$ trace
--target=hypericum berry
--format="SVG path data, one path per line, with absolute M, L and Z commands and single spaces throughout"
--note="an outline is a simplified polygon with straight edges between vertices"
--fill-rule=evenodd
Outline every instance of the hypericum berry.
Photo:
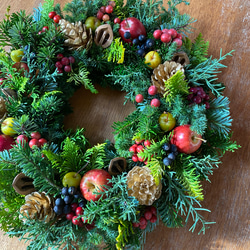
M 61 18 L 61 16 L 57 15 L 56 14 L 53 18 L 53 20 L 55 23 L 59 23 L 59 22 Z
M 145 212 L 144 215 L 144 216 L 146 220 L 150 220 L 151 219 L 153 214 L 151 214 L 153 213 L 149 210 Z
M 110 20 L 110 18 L 108 14 L 104 14 L 102 20 L 105 22 Z
M 163 28 L 162 33 L 168 33 L 168 29 L 164 29 Z
M 168 32 L 171 36 L 172 38 L 176 38 L 177 34 L 177 31 L 174 29 L 169 29 Z
M 130 39 L 131 37 L 131 33 L 127 31 L 127 32 L 124 33 L 124 38 L 126 39 Z
M 69 56 L 68 58 L 70 63 L 72 64 L 75 63 L 75 58 L 73 56 Z
M 36 146 L 36 147 L 40 147 L 40 143 L 39 143 L 38 139 L 31 139 L 29 142 L 29 147 L 32 148 Z
M 177 38 L 181 40 L 182 40 L 182 35 L 178 33 L 176 37 Z
M 78 203 L 72 203 L 71 205 L 71 209 L 74 213 L 79 206 Z
M 45 138 L 41 138 L 38 140 L 40 144 L 40 146 L 42 146 L 47 143 L 47 140 Z
M 167 33 L 163 33 L 160 38 L 160 40 L 164 43 L 169 43 L 170 42 L 172 38 L 170 34 Z
M 105 13 L 106 9 L 106 6 L 102 6 L 102 8 L 101 6 L 99 10 L 104 13 Z
M 180 38 L 176 38 L 174 39 L 173 40 L 173 44 L 175 42 L 177 45 L 177 47 L 181 47 L 182 45 L 182 40 L 178 39 Z
M 96 17 L 100 20 L 102 20 L 104 13 L 103 12 L 99 10 L 97 13 L 97 16 Z
M 116 2 L 114 1 L 109 1 L 108 4 L 112 6 L 114 8 L 116 6 Z
M 149 140 L 145 140 L 144 142 L 144 146 L 147 147 L 148 147 L 152 144 L 151 143 Z
M 109 14 L 111 14 L 113 11 L 113 7 L 111 5 L 107 5 L 105 9 L 105 12 Z
M 196 96 L 194 97 L 193 98 L 193 102 L 197 103 L 195 104 L 199 104 L 203 101 L 202 100 L 200 96 Z
M 78 215 L 82 215 L 83 214 L 83 210 L 82 207 L 77 207 L 75 211 L 75 214 Z
M 67 73 L 71 71 L 71 66 L 67 65 L 64 67 L 64 71 L 67 72 Z
M 58 60 L 55 64 L 56 68 L 63 68 L 63 66 L 61 62 L 59 61 Z
M 141 230 L 144 230 L 147 226 L 147 224 L 143 225 L 141 225 L 139 226 Z
M 146 221 L 145 217 L 142 216 L 139 220 L 139 225 L 141 226 L 142 225 L 146 225 L 147 223 L 147 219 Z
M 129 152 L 131 152 L 136 153 L 137 151 L 136 152 L 136 147 L 132 146 L 129 148 Z
M 139 227 L 141 225 L 137 222 L 133 222 L 135 223 L 132 223 L 133 227 Z
M 22 145 L 23 147 L 25 142 L 26 144 L 29 140 L 27 136 L 25 135 L 19 135 L 18 137 L 17 135 L 16 142 Z
M 69 59 L 67 57 L 63 57 L 61 60 L 61 63 L 64 65 L 69 65 Z
M 63 73 L 63 69 L 62 68 L 58 68 L 56 69 L 58 74 L 62 74 Z
M 143 162 L 146 160 L 142 157 L 138 156 L 138 161 Z
M 49 28 L 48 26 L 45 26 L 42 28 L 42 32 L 45 32 L 50 29 Z
M 151 223 L 155 223 L 157 220 L 157 219 L 156 215 L 152 215 L 152 218 L 150 220 Z
M 153 107 L 159 107 L 160 105 L 160 100 L 156 98 L 154 98 L 153 100 L 152 98 L 150 105 Z
M 69 212 L 71 213 L 66 214 L 66 219 L 72 221 L 72 218 L 75 216 L 74 212 Z
M 138 104 L 139 103 L 143 102 L 144 98 L 142 94 L 137 94 L 135 98 L 135 100 Z
M 142 152 L 144 151 L 144 147 L 142 145 L 138 145 L 138 148 L 137 146 L 136 151 L 137 153 Z
M 153 37 L 158 40 L 159 39 L 160 39 L 162 34 L 162 30 L 155 30 L 153 33 Z
M 37 139 L 37 140 L 41 138 L 41 134 L 37 131 L 33 132 L 32 132 L 30 136 L 31 136 L 32 139 Z
M 53 19 L 56 14 L 56 12 L 54 11 L 51 12 L 50 11 L 48 15 L 50 19 Z
M 58 60 L 60 60 L 65 56 L 61 53 L 58 53 L 60 54 L 56 54 L 58 55 L 56 56 Z
M 151 95 L 156 95 L 157 93 L 157 87 L 154 85 L 153 85 L 149 87 L 148 90 L 148 94 Z
M 136 154 L 132 156 L 132 161 L 134 162 L 138 162 L 138 156 Z
M 114 23 L 116 24 L 120 24 L 121 23 L 121 19 L 117 17 L 117 18 L 114 19 Z
M 210 108 L 210 104 L 206 101 L 207 102 L 204 102 L 206 109 L 209 109 Z
M 80 223 L 81 219 L 78 219 L 78 216 L 73 216 L 72 221 L 73 224 L 76 225 L 80 225 Z
M 151 211 L 153 215 L 157 215 L 157 211 L 156 207 L 152 206 L 150 207 L 150 211 Z

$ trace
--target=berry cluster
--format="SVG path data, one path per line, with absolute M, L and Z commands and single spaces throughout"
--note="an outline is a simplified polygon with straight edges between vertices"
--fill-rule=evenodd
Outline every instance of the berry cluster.
M 188 90 L 192 93 L 190 94 L 189 94 L 187 98 L 190 102 L 191 103 L 201 104 L 205 104 L 207 110 L 208 109 L 210 108 L 210 105 L 208 101 L 210 99 L 209 95 L 206 94 L 202 87 L 192 87 Z
M 21 143 L 22 147 L 24 144 L 24 142 L 28 143 L 30 148 L 34 148 L 32 147 L 37 146 L 38 148 L 42 147 L 46 142 L 47 144 L 47 140 L 46 139 L 41 137 L 41 134 L 37 131 L 33 132 L 32 132 L 30 136 L 31 137 L 30 141 L 29 139 L 26 135 L 22 134 L 18 136 L 17 135 L 16 141 L 17 143 Z
M 107 6 L 103 6 L 99 9 L 97 13 L 97 17 L 100 21 L 104 21 L 105 22 L 110 20 L 110 18 L 109 14 L 112 14 L 113 10 L 113 8 L 114 8 L 116 4 L 115 1 L 109 1 L 109 4 Z M 118 21 L 118 20 L 119 19 L 115 20 Z
M 151 96 L 153 96 L 157 94 L 157 87 L 153 85 L 149 87 L 148 90 L 148 94 Z M 161 104 L 159 99 L 157 98 L 153 98 L 150 103 L 151 106 L 154 107 L 159 107 L 160 105 Z M 144 99 L 144 98 L 142 94 L 137 94 L 135 98 L 135 101 L 138 103 L 142 103 Z
M 177 146 L 175 144 L 165 143 L 164 143 L 162 147 L 165 152 L 166 152 L 166 156 L 163 160 L 163 164 L 166 166 L 169 166 L 175 159 L 178 154 Z
M 143 230 L 144 229 L 145 229 L 149 220 L 151 223 L 155 223 L 157 220 L 157 209 L 153 206 L 149 206 L 151 207 L 147 207 L 146 211 L 145 211 L 143 216 L 140 217 L 139 222 L 137 222 L 133 223 L 133 227 L 138 227 Z
M 145 55 L 148 51 L 153 50 L 155 43 L 154 39 L 148 38 L 144 35 L 139 35 L 138 38 L 133 39 L 132 42 L 133 45 L 137 46 L 137 54 L 142 57 L 145 56 Z M 124 35 L 124 38 L 129 39 L 131 36 L 132 35 L 128 32 L 127 31 Z
M 153 33 L 154 38 L 158 40 L 160 39 L 163 43 L 176 43 L 178 48 L 182 46 L 182 35 L 178 33 L 177 32 L 175 29 L 162 29 L 164 30 L 157 29 L 159 30 L 155 30 Z
M 55 64 L 58 73 L 69 72 L 72 70 L 72 65 L 75 61 L 75 58 L 72 56 L 66 57 L 62 54 L 60 52 L 57 56 L 57 62 Z
M 55 23 L 59 23 L 59 22 L 61 18 L 61 16 L 59 15 L 54 11 L 51 12 L 50 11 L 48 15 L 51 20 L 52 18 Z
M 39 35 L 49 30 L 49 27 L 48 26 L 44 26 L 41 31 L 38 32 Z
M 144 151 L 145 147 L 149 147 L 151 144 L 152 143 L 148 140 L 144 141 L 144 140 L 142 141 L 135 141 L 135 145 L 134 143 L 129 149 L 130 152 L 133 152 L 132 161 L 135 162 L 139 162 L 137 161 L 144 162 L 146 165 L 146 163 L 143 158 L 139 157 L 138 154 L 139 153 Z

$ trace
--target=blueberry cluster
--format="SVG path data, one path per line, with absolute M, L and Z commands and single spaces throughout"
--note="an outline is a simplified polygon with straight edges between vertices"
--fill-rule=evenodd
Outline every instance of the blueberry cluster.
M 177 146 L 175 144 L 165 143 L 164 143 L 162 147 L 165 152 L 166 152 L 166 156 L 163 160 L 163 164 L 166 166 L 169 166 L 175 159 L 178 154 Z
M 71 212 L 72 212 L 72 204 L 73 204 L 77 203 L 79 207 L 84 207 L 86 203 L 86 202 L 81 193 L 73 186 L 69 187 L 63 187 L 61 191 L 61 197 L 57 198 L 55 201 L 54 211 L 57 215 L 68 214 Z

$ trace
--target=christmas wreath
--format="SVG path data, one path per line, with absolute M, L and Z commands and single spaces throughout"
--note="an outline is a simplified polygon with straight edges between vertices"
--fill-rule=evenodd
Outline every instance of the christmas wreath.
M 222 62 L 232 51 L 215 59 L 207 55 L 209 45 L 200 34 L 193 42 L 186 35 L 191 32 L 194 20 L 188 15 L 179 13 L 176 5 L 189 2 L 173 0 L 164 5 L 162 0 L 132 0 L 122 1 L 90 0 L 86 1 L 74 0 L 64 6 L 63 10 L 51 0 L 45 0 L 44 4 L 35 9 L 33 15 L 28 15 L 23 11 L 11 14 L 7 9 L 6 19 L 0 23 L 0 43 L 1 105 L 0 166 L 1 188 L 0 219 L 1 229 L 22 239 L 30 240 L 28 249 L 69 248 L 93 249 L 104 245 L 107 249 L 141 248 L 147 233 L 154 230 L 160 219 L 167 227 L 180 227 L 192 220 L 191 232 L 197 227 L 204 233 L 209 224 L 199 212 L 208 210 L 200 206 L 204 196 L 201 181 L 209 181 L 209 177 L 219 165 L 221 157 L 228 151 L 233 151 L 239 147 L 231 138 L 231 120 L 228 97 L 223 96 L 224 84 L 218 81 L 217 75 L 224 66 Z M 135 110 L 122 121 L 114 123 L 114 144 L 107 140 L 96 145 L 90 145 L 82 128 L 75 130 L 64 130 L 63 119 L 71 110 L 68 100 L 81 85 L 93 93 L 97 93 L 95 86 L 97 82 L 104 86 L 110 86 L 126 92 L 126 101 L 135 102 Z

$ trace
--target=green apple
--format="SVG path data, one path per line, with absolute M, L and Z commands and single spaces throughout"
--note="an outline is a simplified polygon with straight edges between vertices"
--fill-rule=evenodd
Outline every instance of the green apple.
M 3 134 L 12 136 L 16 134 L 16 132 L 13 128 L 13 124 L 15 119 L 13 117 L 9 117 L 7 118 L 2 122 L 1 126 L 1 130 Z
M 152 69 L 156 68 L 160 63 L 161 65 L 161 57 L 159 53 L 155 51 L 152 51 L 148 52 L 145 56 L 145 64 Z
M 91 28 L 92 31 L 95 31 L 96 28 L 101 25 L 101 21 L 96 17 L 94 16 L 90 16 L 92 17 L 88 17 L 85 22 L 86 28 L 89 29 Z
M 65 175 L 63 178 L 62 183 L 64 187 L 69 187 L 73 186 L 77 188 L 80 184 L 81 179 L 81 175 L 78 173 L 74 172 L 70 172 L 66 174 Z
M 176 123 L 176 121 L 174 117 L 173 117 L 171 113 L 167 112 L 165 112 L 161 114 L 159 118 L 159 124 L 162 130 L 166 132 L 171 130 L 175 127 Z

